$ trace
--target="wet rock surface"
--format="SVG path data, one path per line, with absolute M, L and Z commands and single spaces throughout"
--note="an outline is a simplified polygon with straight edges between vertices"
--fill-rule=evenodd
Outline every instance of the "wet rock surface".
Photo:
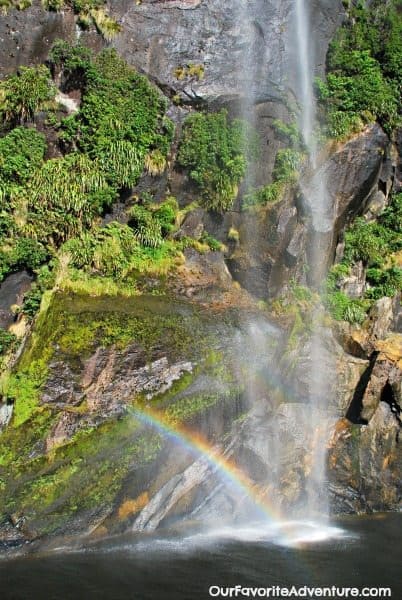
M 15 316 L 13 308 L 21 306 L 24 295 L 30 288 L 33 278 L 27 271 L 22 271 L 20 272 L 11 274 L 1 283 L 0 290 L 0 326 L 5 329 L 9 327 L 13 323 Z

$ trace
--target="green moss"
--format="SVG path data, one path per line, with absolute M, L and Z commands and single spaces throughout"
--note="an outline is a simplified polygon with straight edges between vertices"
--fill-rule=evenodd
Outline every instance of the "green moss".
M 40 393 L 42 387 L 46 381 L 48 373 L 48 362 L 51 354 L 49 350 L 41 359 L 30 362 L 28 368 L 21 370 L 14 374 L 10 374 L 3 383 L 3 392 L 6 397 L 14 401 L 13 422 L 14 427 L 18 427 L 30 418 L 38 406 Z
M 216 393 L 212 394 L 198 395 L 187 397 L 178 400 L 166 410 L 166 416 L 168 420 L 170 420 L 182 422 L 187 420 L 199 413 L 216 404 L 217 402 L 222 400 L 226 394 L 226 397 L 230 396 L 230 392 L 225 392 L 225 394 L 220 394 Z
M 7 431 L 0 447 L 0 476 L 3 482 L 0 497 L 3 509 L 10 511 L 16 508 L 40 523 L 43 514 L 47 514 L 42 532 L 51 532 L 58 525 L 61 506 L 63 516 L 61 520 L 65 522 L 67 515 L 79 510 L 95 508 L 99 505 L 105 506 L 112 502 L 130 466 L 144 464 L 154 459 L 161 446 L 161 438 L 153 433 L 141 434 L 138 429 L 138 423 L 131 417 L 125 417 L 116 421 L 110 421 L 96 428 L 92 428 L 77 433 L 68 444 L 55 449 L 48 455 L 29 456 L 28 451 L 32 452 L 34 440 L 38 441 L 46 436 L 52 423 L 52 419 L 49 412 L 44 412 L 30 421 L 30 430 L 27 423 L 17 431 L 20 433 L 11 437 Z
M 29 462 L 33 463 L 37 461 L 40 454 L 34 452 L 34 448 L 40 448 L 41 441 L 43 441 L 50 430 L 54 420 L 54 414 L 47 408 L 43 408 L 33 413 L 29 419 L 25 421 L 17 428 L 8 427 L 2 434 L 0 438 L 0 475 L 4 478 L 5 473 L 13 474 L 10 479 L 17 480 Z
M 47 451 L 47 439 L 58 422 L 61 414 L 57 407 L 41 406 L 38 401 L 51 359 L 55 352 L 60 359 L 74 367 L 98 348 L 113 346 L 122 349 L 134 342 L 140 345 L 151 361 L 160 356 L 166 350 L 171 361 L 186 359 L 198 364 L 192 373 L 186 373 L 164 394 L 155 399 L 155 404 L 163 407 L 167 418 L 182 421 L 189 419 L 219 402 L 231 400 L 238 390 L 230 376 L 225 351 L 212 350 L 217 343 L 216 322 L 188 305 L 151 297 L 129 298 L 116 297 L 111 306 L 110 299 L 54 294 L 47 310 L 40 313 L 34 328 L 33 336 L 11 378 L 14 386 L 26 376 L 23 385 L 19 387 L 14 424 L 19 427 L 8 427 L 0 438 L 0 505 L 4 513 L 19 512 L 26 516 L 31 527 L 40 534 L 50 533 L 76 519 L 80 512 L 104 509 L 112 506 L 129 472 L 155 459 L 164 442 L 164 438 L 129 415 L 107 421 L 98 426 L 85 426 L 85 404 L 69 408 L 79 419 L 82 415 L 81 428 L 68 441 Z M 203 392 L 200 378 L 204 375 L 207 388 Z

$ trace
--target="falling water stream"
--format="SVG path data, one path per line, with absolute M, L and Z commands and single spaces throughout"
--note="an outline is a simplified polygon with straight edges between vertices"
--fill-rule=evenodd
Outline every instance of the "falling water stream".
M 287 396 L 283 407 L 273 407 L 269 396 L 272 380 L 281 376 L 274 364 L 274 349 L 278 334 L 275 328 L 262 319 L 246 316 L 237 339 L 232 340 L 234 352 L 239 358 L 236 370 L 241 376 L 244 388 L 244 407 L 248 412 L 249 425 L 245 427 L 246 434 L 238 439 L 231 450 L 224 448 L 225 457 L 215 448 L 185 431 L 175 430 L 160 415 L 136 414 L 138 419 L 152 427 L 164 437 L 195 452 L 194 460 L 176 480 L 175 484 L 167 494 L 162 489 L 139 516 L 134 525 L 134 531 L 151 531 L 161 525 L 169 511 L 189 490 L 202 485 L 202 481 L 207 478 L 215 482 L 189 516 L 203 524 L 202 535 L 250 540 L 265 538 L 289 546 L 340 536 L 343 531 L 329 524 L 326 476 L 326 445 L 325 408 L 328 401 L 327 378 L 321 367 L 322 341 L 319 308 L 312 316 L 314 325 L 310 341 L 310 384 L 306 400 L 301 404 Z M 313 83 L 314 82 L 311 21 L 308 0 L 294 0 L 293 13 L 296 51 L 295 56 L 296 86 L 299 109 L 299 125 L 308 157 L 310 171 L 314 173 L 317 167 L 317 146 L 314 132 L 316 117 Z M 238 4 L 239 13 L 238 18 L 244 30 L 239 75 L 243 88 L 240 114 L 253 130 L 256 126 L 256 78 L 262 76 L 260 64 L 265 64 L 265 49 L 261 45 L 256 24 L 256 3 L 242 0 Z M 282 501 L 284 481 L 289 481 L 289 446 L 291 455 L 304 462 L 304 494 L 295 503 Z M 308 194 L 318 222 L 327 197 L 325 181 L 323 176 L 319 185 L 311 186 L 307 183 L 303 193 Z M 251 459 L 243 459 L 237 467 L 236 458 L 244 456 L 248 446 L 252 456 L 258 456 L 267 473 L 262 478 Z M 255 187 L 255 174 L 252 167 L 246 177 L 246 188 Z M 290 432 L 293 438 L 282 434 L 273 423 L 275 419 L 284 422 L 283 431 Z M 255 232 L 245 229 L 243 244 L 255 237 Z M 253 488 L 253 480 L 258 489 L 266 492 L 260 495 Z M 232 506 L 233 513 L 224 507 Z M 232 479 L 228 485 L 228 473 Z M 249 499 L 245 504 L 245 493 Z
M 323 521 L 327 521 L 329 512 L 326 479 L 326 432 L 323 423 L 323 409 L 329 401 L 328 376 L 323 367 L 323 343 L 320 308 L 314 308 L 311 316 L 313 325 L 310 343 L 311 348 L 309 402 L 310 413 L 308 438 L 310 439 L 310 472 L 306 482 L 307 501 L 306 508 L 306 516 L 316 516 Z M 314 129 L 316 124 L 316 105 L 314 93 L 314 65 L 312 44 L 313 36 L 311 25 L 311 3 L 306 0 L 295 0 L 295 10 L 297 50 L 297 68 L 300 110 L 299 115 L 299 126 L 308 155 L 311 170 L 316 172 L 318 159 L 318 148 Z M 301 193 L 308 194 L 312 212 L 313 229 L 316 233 L 322 231 L 328 195 L 325 173 L 322 173 L 314 185 L 309 185 Z M 310 258 L 310 267 L 313 271 L 319 263 L 321 250 L 316 234 L 309 237 L 307 253 Z M 322 277 L 313 272 L 310 278 L 319 290 L 322 283 Z

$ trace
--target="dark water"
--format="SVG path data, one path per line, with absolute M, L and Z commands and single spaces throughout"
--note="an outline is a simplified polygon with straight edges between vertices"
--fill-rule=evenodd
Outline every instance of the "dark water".
M 309 544 L 296 548 L 275 545 L 265 540 L 215 539 L 204 537 L 137 540 L 127 538 L 115 539 L 102 546 L 67 552 L 63 551 L 10 560 L 0 561 L 0 599 L 5 600 L 194 600 L 209 598 L 209 585 L 230 586 L 239 585 L 252 587 L 287 586 L 348 586 L 362 588 L 376 586 L 391 587 L 393 600 L 402 599 L 402 515 L 378 515 L 370 518 L 349 518 L 338 523 L 347 533 L 346 537 Z

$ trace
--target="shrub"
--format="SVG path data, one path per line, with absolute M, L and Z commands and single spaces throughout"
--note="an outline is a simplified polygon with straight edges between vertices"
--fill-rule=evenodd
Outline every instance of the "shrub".
M 242 200 L 242 209 L 245 210 L 254 206 L 264 205 L 268 203 L 274 203 L 278 201 L 281 197 L 283 192 L 284 186 L 284 181 L 277 181 L 270 184 L 246 194 L 245 195 Z
M 361 324 L 365 320 L 367 307 L 363 301 L 349 298 L 347 295 L 339 291 L 329 293 L 326 297 L 326 304 L 329 311 L 333 318 L 337 320 L 344 320 L 348 322 Z
M 371 268 L 367 270 L 367 280 L 370 286 L 366 293 L 366 297 L 375 300 L 379 299 L 385 296 L 392 297 L 402 290 L 402 268 L 394 266 L 388 269 Z
M 130 219 L 129 223 L 133 230 L 136 238 L 141 245 L 155 248 L 161 245 L 163 240 L 162 235 L 162 229 L 159 221 L 152 212 L 143 206 L 139 205 L 135 205 L 129 212 Z
M 194 113 L 186 119 L 177 159 L 179 165 L 188 169 L 190 177 L 199 188 L 203 203 L 206 208 L 219 212 L 223 212 L 231 208 L 238 192 L 238 186 L 245 173 L 246 163 L 244 152 L 244 132 L 242 124 L 238 121 L 228 123 L 227 112 L 223 110 L 217 113 Z
M 131 187 L 136 183 L 143 170 L 145 161 L 147 169 L 153 174 L 162 172 L 166 165 L 166 158 L 173 136 L 173 125 L 164 115 L 167 103 L 158 90 L 151 85 L 146 78 L 127 65 L 114 50 L 104 50 L 94 59 L 80 47 L 69 50 L 59 42 L 53 49 L 52 58 L 55 65 L 61 65 L 69 78 L 82 80 L 84 91 L 79 113 L 62 121 L 62 139 L 97 161 L 105 179 L 116 188 Z
M 35 174 L 29 184 L 27 192 L 28 200 L 28 219 L 26 229 L 28 233 L 42 241 L 52 241 L 57 244 L 76 234 L 91 225 L 93 218 L 101 213 L 105 205 L 109 205 L 115 197 L 115 191 L 108 186 L 96 163 L 90 160 L 86 155 L 70 154 L 61 159 L 53 159 L 46 161 L 43 165 Z
M 22 237 L 17 239 L 11 253 L 11 260 L 15 269 L 23 268 L 27 268 L 31 270 L 37 269 L 39 266 L 47 261 L 49 256 L 45 247 L 36 240 L 28 238 Z
M 331 269 L 327 279 L 327 290 L 326 303 L 334 318 L 347 320 L 351 322 L 361 322 L 362 318 L 361 310 L 367 310 L 372 302 L 385 296 L 392 297 L 402 290 L 402 270 L 399 266 L 393 265 L 393 253 L 399 251 L 402 247 L 401 224 L 402 209 L 401 194 L 392 196 L 390 203 L 377 222 L 367 222 L 361 218 L 357 218 L 345 235 L 345 243 L 344 256 L 342 262 Z M 338 283 L 341 278 L 349 275 L 352 264 L 361 260 L 367 268 L 366 274 L 367 286 L 363 300 L 352 300 L 338 289 Z
M 333 137 L 343 137 L 358 130 L 367 121 L 378 120 L 387 132 L 391 132 L 400 122 L 400 92 L 402 61 L 402 51 L 400 40 L 402 29 L 402 14 L 400 8 L 400 0 L 390 0 L 389 2 L 353 3 L 349 8 L 349 18 L 338 31 L 330 47 L 328 55 L 328 73 L 327 83 L 317 82 L 318 97 L 327 109 L 328 133 Z
M 274 180 L 278 182 L 291 182 L 296 179 L 303 159 L 303 154 L 297 150 L 291 149 L 282 149 L 277 152 L 273 174 Z
M 43 292 L 39 287 L 34 285 L 30 291 L 25 294 L 23 301 L 22 312 L 31 319 L 36 315 L 39 310 L 41 303 Z
M 393 241 L 393 248 L 398 251 L 402 246 L 402 193 L 394 195 L 391 199 L 391 201 L 382 214 L 381 213 L 380 222 L 383 226 L 399 235 L 395 236 L 395 241 Z
M 5 136 L 0 139 L 0 179 L 6 182 L 21 184 L 26 183 L 43 161 L 46 148 L 46 144 L 44 136 L 33 128 L 29 128 L 17 127 Z
M 152 206 L 150 203 L 141 204 L 137 204 L 132 207 L 129 212 L 129 225 L 131 226 L 138 241 L 142 245 L 154 248 L 161 246 L 164 237 L 168 236 L 175 228 L 175 224 L 178 207 L 177 201 L 173 198 L 169 198 L 160 204 Z
M 358 218 L 349 230 L 345 235 L 345 244 L 344 259 L 347 263 L 351 263 L 355 261 L 361 260 L 366 264 L 381 263 L 385 254 L 386 248 L 387 230 L 375 222 L 367 222 L 362 218 Z
M 93 59 L 93 52 L 88 48 L 80 44 L 73 45 L 65 40 L 59 39 L 54 42 L 54 43 L 49 54 L 49 62 L 52 67 L 63 68 L 65 75 L 70 76 L 78 70 L 82 73 L 84 73 L 88 70 Z
M 56 93 L 56 89 L 50 78 L 50 73 L 47 67 L 41 65 L 36 67 L 20 67 L 17 74 L 8 76 L 4 81 L 0 82 L 0 116 L 6 121 L 13 123 L 20 123 L 33 119 L 35 113 L 39 110 L 46 107 L 50 101 L 54 99 Z

